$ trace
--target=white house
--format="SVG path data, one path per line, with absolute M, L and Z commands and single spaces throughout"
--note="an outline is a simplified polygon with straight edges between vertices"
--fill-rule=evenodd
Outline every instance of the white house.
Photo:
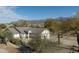
M 25 27 L 18 27 L 14 28 L 9 28 L 8 30 L 13 34 L 13 38 L 17 39 L 16 38 L 28 39 L 33 37 L 37 37 L 38 34 L 41 38 L 42 39 L 50 39 L 50 31 L 44 28 L 37 28 Z
M 46 29 L 42 31 L 41 35 L 41 39 L 50 39 L 50 31 Z
M 8 28 L 9 31 L 13 37 L 13 38 L 18 39 L 16 38 L 20 38 L 20 34 L 13 28 Z

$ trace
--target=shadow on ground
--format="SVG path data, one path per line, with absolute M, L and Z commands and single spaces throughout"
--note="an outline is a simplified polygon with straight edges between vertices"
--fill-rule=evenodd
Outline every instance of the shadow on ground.
M 33 53 L 35 50 L 30 47 L 26 45 L 23 44 L 19 47 L 21 48 L 18 48 L 21 54 L 22 53 Z
M 71 46 L 59 46 L 55 49 L 58 51 L 53 52 L 55 53 L 59 52 L 62 53 L 64 53 L 62 52 L 66 50 L 65 54 L 66 53 L 78 53 L 79 51 L 78 52 L 78 47 L 74 46 L 75 47 Z M 19 53 L 36 53 L 36 51 L 29 46 L 27 45 L 22 44 L 19 49 L 18 47 L 19 52 L 20 51 Z M 57 48 L 61 48 L 59 49 L 57 50 Z M 44 53 L 46 53 L 45 51 Z M 51 51 L 50 53 L 52 53 Z M 53 51 L 54 51 L 54 50 L 53 49 Z M 67 50 L 68 50 L 68 51 L 67 52 Z

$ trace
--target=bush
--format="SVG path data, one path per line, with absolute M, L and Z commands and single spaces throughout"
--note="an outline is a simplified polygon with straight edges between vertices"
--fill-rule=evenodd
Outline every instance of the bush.
M 11 39 L 10 42 L 16 45 L 19 45 L 19 47 L 22 43 L 20 39 Z
M 35 52 L 45 52 L 49 49 L 50 49 L 55 46 L 56 46 L 56 42 L 51 42 L 50 40 L 42 39 L 44 40 L 40 39 L 35 39 L 31 40 L 28 44 L 35 50 L 37 51 Z

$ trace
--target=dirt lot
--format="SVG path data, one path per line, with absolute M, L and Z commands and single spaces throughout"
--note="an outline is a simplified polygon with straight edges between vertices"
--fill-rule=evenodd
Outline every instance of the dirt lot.
M 56 50 L 53 52 L 58 53 L 71 53 L 72 52 L 77 53 L 78 51 L 78 50 L 77 37 L 71 36 L 62 36 L 64 37 L 60 39 L 61 45 L 60 43 L 59 48 L 61 48 L 60 50 Z M 51 39 L 53 42 L 57 42 L 58 40 L 57 36 L 56 35 L 52 35 L 51 38 Z
M 71 46 L 73 45 L 78 46 L 77 41 L 77 37 L 71 36 L 62 36 L 64 37 L 60 38 L 62 44 L 68 45 Z M 56 35 L 53 35 L 51 38 L 52 41 L 55 42 L 53 41 L 58 41 L 58 39 Z
M 1 44 L 0 45 L 0 53 L 16 53 L 20 52 L 17 47 L 15 47 L 10 43 L 7 44 L 9 45 Z

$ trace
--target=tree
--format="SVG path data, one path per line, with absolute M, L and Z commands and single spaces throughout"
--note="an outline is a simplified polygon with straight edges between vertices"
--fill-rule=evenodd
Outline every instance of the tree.
M 51 19 L 47 19 L 47 20 L 44 25 L 44 27 L 49 29 L 50 30 L 56 32 L 61 31 L 61 22 L 57 20 Z
M 62 23 L 61 27 L 64 32 L 65 30 L 65 32 L 70 30 L 71 28 L 71 23 L 70 19 L 66 19 L 68 20 L 64 20 Z
M 47 52 L 51 50 L 52 48 L 57 46 L 57 43 L 55 42 L 49 41 L 51 40 L 42 39 L 39 37 L 38 37 L 34 39 L 29 42 L 28 43 L 29 46 L 33 48 L 31 49 L 33 49 L 37 52 Z
M 2 29 L 6 28 L 6 25 L 4 24 L 0 24 L 0 29 Z

